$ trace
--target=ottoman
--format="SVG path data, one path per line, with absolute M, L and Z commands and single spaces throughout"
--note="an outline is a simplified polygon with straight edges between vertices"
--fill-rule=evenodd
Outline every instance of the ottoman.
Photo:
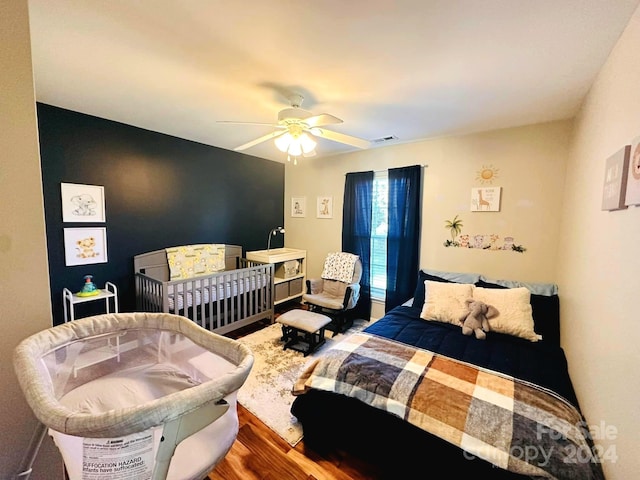
M 275 320 L 282 325 L 282 338 L 285 342 L 283 349 L 289 348 L 301 352 L 306 356 L 314 351 L 320 346 L 325 343 L 325 328 L 331 322 L 331 318 L 325 315 L 301 309 L 295 309 L 285 312 Z

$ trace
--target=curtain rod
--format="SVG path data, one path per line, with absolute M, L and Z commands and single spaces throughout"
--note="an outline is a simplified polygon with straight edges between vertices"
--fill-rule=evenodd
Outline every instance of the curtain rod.
M 387 169 L 373 170 L 374 173 L 388 171 L 389 169 L 388 167 Z M 428 168 L 428 164 L 424 164 L 422 165 L 418 165 L 423 168 Z M 408 166 L 400 167 L 390 167 L 393 168 L 402 168 L 410 166 L 413 166 L 411 165 L 406 165 Z M 357 172 L 346 172 L 345 175 L 346 175 L 349 173 L 359 173 Z
M 386 168 L 388 169 L 373 170 L 375 174 L 377 172 L 382 172 L 387 171 L 391 168 Z M 428 164 L 424 164 L 422 165 L 418 165 L 423 168 L 428 168 Z M 404 168 L 402 167 L 390 167 L 393 168 Z M 411 165 L 406 165 L 409 166 Z

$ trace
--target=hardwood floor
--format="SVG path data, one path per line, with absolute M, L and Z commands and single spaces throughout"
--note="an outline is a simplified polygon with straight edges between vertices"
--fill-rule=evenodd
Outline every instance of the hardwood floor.
M 304 446 L 304 438 L 295 448 L 291 446 L 245 408 L 238 404 L 239 428 L 238 436 L 230 451 L 226 456 L 206 478 L 210 480 L 379 480 L 384 478 L 381 472 L 375 465 L 367 464 L 356 458 L 342 453 L 336 453 L 325 457 Z M 267 323 L 258 323 L 253 326 L 231 333 L 231 338 L 239 338 L 269 324 Z M 276 316 L 291 308 L 301 308 L 299 304 L 291 304 L 280 308 Z
M 375 480 L 383 478 L 374 466 L 363 463 L 359 459 L 342 454 L 333 454 L 327 457 L 323 457 L 304 446 L 304 440 L 294 447 L 290 445 L 239 404 L 238 406 L 240 425 L 238 436 L 230 451 L 208 476 L 208 480 Z

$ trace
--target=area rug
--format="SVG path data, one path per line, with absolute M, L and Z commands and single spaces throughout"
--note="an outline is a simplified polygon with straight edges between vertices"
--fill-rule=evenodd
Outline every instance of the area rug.
M 353 327 L 343 334 L 338 334 L 332 337 L 333 332 L 327 331 L 325 344 L 306 357 L 301 353 L 291 349 L 283 350 L 282 332 L 280 324 L 275 323 L 260 330 L 238 339 L 250 348 L 254 356 L 254 364 L 248 378 L 238 392 L 238 402 L 257 417 L 292 446 L 296 445 L 303 437 L 302 427 L 290 411 L 291 405 L 295 397 L 291 394 L 292 386 L 306 364 L 316 356 L 349 334 L 364 329 L 372 323 L 362 320 L 355 320 Z

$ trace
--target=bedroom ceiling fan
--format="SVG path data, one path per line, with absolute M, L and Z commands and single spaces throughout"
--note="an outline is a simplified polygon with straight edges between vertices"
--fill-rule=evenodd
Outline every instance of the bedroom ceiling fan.
M 244 122 L 232 121 L 219 121 L 218 123 L 254 125 L 268 125 L 277 129 L 274 131 L 234 148 L 235 151 L 242 151 L 274 138 L 274 143 L 279 150 L 288 154 L 289 161 L 293 158 L 295 165 L 299 156 L 308 157 L 315 156 L 316 138 L 322 138 L 363 149 L 372 146 L 370 141 L 323 128 L 327 125 L 343 123 L 341 119 L 326 113 L 314 115 L 312 112 L 302 109 L 303 95 L 293 94 L 288 97 L 291 107 L 280 110 L 277 123 Z

